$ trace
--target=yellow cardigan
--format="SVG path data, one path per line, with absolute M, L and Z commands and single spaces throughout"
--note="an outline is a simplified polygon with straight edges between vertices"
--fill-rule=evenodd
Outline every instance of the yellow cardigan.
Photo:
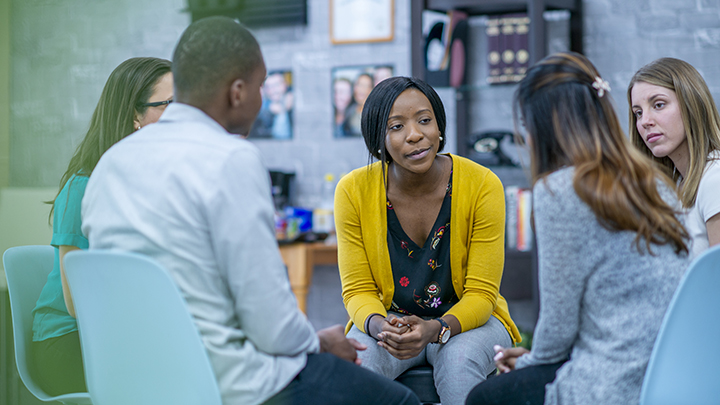
M 493 314 L 504 324 L 515 343 L 521 341 L 520 335 L 508 312 L 507 302 L 499 293 L 504 261 L 505 204 L 503 187 L 496 175 L 489 170 L 463 157 L 449 155 L 453 161 L 452 195 L 450 237 L 451 244 L 450 261 L 453 286 L 459 300 L 446 314 L 454 315 L 459 321 L 463 332 L 483 326 Z M 354 171 L 339 180 L 335 195 L 335 218 L 338 242 L 338 257 L 344 303 L 350 317 L 347 331 L 353 323 L 364 333 L 365 319 L 373 313 L 387 315 L 394 293 L 394 283 L 387 243 L 386 197 L 380 161 Z

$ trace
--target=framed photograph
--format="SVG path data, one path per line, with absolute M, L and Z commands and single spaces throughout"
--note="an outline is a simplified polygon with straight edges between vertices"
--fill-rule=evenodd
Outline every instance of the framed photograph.
M 249 135 L 250 139 L 265 139 L 288 140 L 293 138 L 293 109 L 294 105 L 293 84 L 293 79 L 291 71 L 282 71 L 278 70 L 269 72 L 262 88 L 262 104 L 261 109 L 254 123 Z
M 361 136 L 360 119 L 364 103 L 374 86 L 383 80 L 393 76 L 393 66 L 387 65 L 371 66 L 339 67 L 333 69 L 332 74 L 333 133 L 335 138 L 357 137 Z
M 394 0 L 330 0 L 330 39 L 333 44 L 392 41 L 394 33 Z

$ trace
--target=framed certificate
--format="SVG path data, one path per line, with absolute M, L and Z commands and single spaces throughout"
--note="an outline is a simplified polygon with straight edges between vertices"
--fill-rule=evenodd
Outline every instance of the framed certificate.
M 392 41 L 394 34 L 394 0 L 330 0 L 330 39 L 333 44 Z

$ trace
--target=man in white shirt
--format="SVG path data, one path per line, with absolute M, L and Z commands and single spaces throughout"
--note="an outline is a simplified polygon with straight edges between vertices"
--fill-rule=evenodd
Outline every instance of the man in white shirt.
M 168 270 L 183 293 L 207 349 L 225 404 L 287 404 L 291 403 L 340 404 L 367 403 L 416 404 L 419 400 L 405 387 L 357 366 L 356 350 L 365 349 L 357 341 L 345 339 L 341 325 L 316 332 L 296 305 L 275 240 L 269 176 L 256 147 L 235 134 L 247 134 L 261 106 L 260 88 L 267 73 L 259 46 L 250 32 L 229 18 L 213 17 L 192 23 L 181 37 L 173 57 L 176 102 L 169 105 L 158 123 L 144 128 L 111 148 L 102 158 L 91 176 L 83 202 L 83 231 L 88 237 L 91 249 L 111 249 L 137 252 L 154 258 Z

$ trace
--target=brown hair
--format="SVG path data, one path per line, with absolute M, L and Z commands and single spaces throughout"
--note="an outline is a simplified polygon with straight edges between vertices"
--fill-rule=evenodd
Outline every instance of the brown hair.
M 90 176 L 102 155 L 113 145 L 135 131 L 134 120 L 145 113 L 148 107 L 143 105 L 152 95 L 155 87 L 164 75 L 171 72 L 171 61 L 152 57 L 137 57 L 126 60 L 116 67 L 110 75 L 104 87 L 97 105 L 91 119 L 88 131 L 76 150 L 70 161 L 67 169 L 61 177 L 58 194 L 73 175 L 80 174 L 86 176 Z M 50 213 L 51 219 L 54 211 L 54 205 Z M 54 204 L 55 199 L 46 203 Z
M 630 145 L 620 125 L 607 90 L 602 93 L 593 85 L 601 83 L 600 75 L 590 61 L 577 53 L 559 53 L 547 57 L 531 68 L 520 84 L 515 96 L 515 119 L 520 115 L 531 141 L 531 170 L 534 183 L 564 166 L 573 166 L 575 170 L 573 186 L 576 193 L 593 211 L 601 224 L 609 229 L 636 231 L 636 246 L 640 252 L 642 239 L 650 253 L 650 244 L 672 244 L 677 252 L 687 252 L 685 239 L 689 235 L 677 218 L 674 209 L 661 198 L 657 188 L 659 179 L 672 188 L 672 183 L 651 161 Z
M 720 149 L 720 117 L 712 96 L 703 78 L 693 66 L 681 60 L 673 58 L 660 58 L 639 69 L 630 81 L 627 92 L 628 103 L 632 106 L 632 89 L 636 83 L 642 82 L 668 89 L 675 93 L 679 104 L 689 151 L 689 166 L 680 191 L 680 199 L 685 207 L 694 206 L 698 189 L 710 152 Z M 681 174 L 675 172 L 675 165 L 669 157 L 655 158 L 637 131 L 637 118 L 630 108 L 629 118 L 630 139 L 634 145 L 661 165 L 667 174 L 677 180 Z

